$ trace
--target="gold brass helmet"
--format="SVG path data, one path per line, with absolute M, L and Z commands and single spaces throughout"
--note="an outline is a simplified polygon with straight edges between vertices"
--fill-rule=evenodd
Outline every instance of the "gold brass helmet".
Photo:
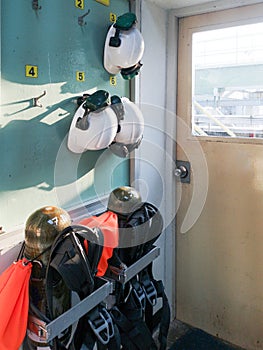
M 29 259 L 31 259 L 38 255 L 43 251 L 49 246 L 51 245 L 56 237 L 60 232 L 71 224 L 71 219 L 68 213 L 64 210 L 60 208 L 53 206 L 47 206 L 39 209 L 30 215 L 26 222 L 25 229 L 25 256 Z M 50 253 L 41 255 L 41 260 L 45 260 L 42 262 L 47 265 L 48 261 L 44 258 Z
M 136 210 L 141 207 L 142 203 L 141 195 L 140 194 L 135 188 L 127 186 L 123 186 L 115 189 L 111 192 L 109 197 L 108 204 L 108 210 L 122 215 L 128 215 L 132 213 Z
M 34 258 L 29 287 L 30 298 L 32 304 L 31 308 L 34 307 L 47 317 L 50 318 L 50 311 L 51 311 L 55 319 L 70 308 L 70 301 L 71 295 L 69 290 L 61 278 L 57 278 L 56 282 L 53 286 L 52 310 L 48 309 L 48 304 L 46 292 L 45 272 L 50 259 L 50 249 L 55 239 L 63 230 L 71 225 L 71 220 L 69 214 L 63 209 L 53 206 L 46 206 L 37 210 L 28 217 L 25 227 L 25 240 L 24 257 L 29 260 Z M 48 345 L 44 339 L 39 336 L 33 331 L 35 322 L 29 314 L 27 334 L 27 342 L 39 346 L 44 346 Z M 70 327 L 63 332 L 60 341 L 67 343 L 70 338 Z

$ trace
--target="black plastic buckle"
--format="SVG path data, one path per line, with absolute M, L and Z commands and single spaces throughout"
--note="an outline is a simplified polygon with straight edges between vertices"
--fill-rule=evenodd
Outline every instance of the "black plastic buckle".
M 105 308 L 101 308 L 101 309 L 98 313 L 97 318 L 93 319 L 89 317 L 88 320 L 90 326 L 93 331 L 100 342 L 104 345 L 106 345 L 114 335 L 114 328 L 112 319 L 110 315 L 106 309 Z
M 135 283 L 133 284 L 132 285 L 132 292 L 135 297 L 135 299 L 138 303 L 139 307 L 145 310 L 146 302 L 146 297 L 144 291 L 144 290 L 139 283 Z
M 114 36 L 110 38 L 109 45 L 109 46 L 114 47 L 120 47 L 121 43 L 120 34 L 120 30 L 119 28 L 115 28 L 115 34 Z
M 142 287 L 145 293 L 146 297 L 152 306 L 156 305 L 157 301 L 157 291 L 152 281 L 148 280 L 149 281 L 145 281 L 142 283 Z

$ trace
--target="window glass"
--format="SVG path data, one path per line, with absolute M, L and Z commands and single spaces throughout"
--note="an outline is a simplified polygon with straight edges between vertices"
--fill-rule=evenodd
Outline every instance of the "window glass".
M 193 33 L 193 79 L 192 132 L 194 135 L 209 136 L 263 138 L 263 27 L 263 23 L 252 24 L 239 26 Z

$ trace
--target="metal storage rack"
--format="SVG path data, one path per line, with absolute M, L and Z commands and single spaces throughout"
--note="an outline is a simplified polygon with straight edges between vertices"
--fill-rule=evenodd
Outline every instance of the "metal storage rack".
M 160 247 L 155 247 L 132 265 L 122 270 L 111 270 L 110 268 L 104 278 L 98 278 L 99 286 L 95 291 L 72 307 L 64 313 L 49 323 L 42 323 L 41 327 L 45 335 L 46 342 L 49 342 L 60 334 L 66 329 L 73 324 L 99 304 L 105 301 L 114 291 L 114 286 L 115 282 L 125 284 L 156 259 L 160 254 Z

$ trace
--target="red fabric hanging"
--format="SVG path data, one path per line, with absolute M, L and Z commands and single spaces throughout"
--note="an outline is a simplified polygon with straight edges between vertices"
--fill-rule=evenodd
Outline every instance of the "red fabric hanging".
M 97 276 L 103 276 L 107 270 L 108 264 L 108 259 L 113 255 L 113 249 L 118 246 L 119 233 L 118 228 L 118 218 L 116 214 L 110 211 L 108 211 L 98 216 L 92 216 L 84 219 L 79 222 L 79 224 L 87 226 L 91 228 L 95 227 L 99 227 L 102 231 L 104 236 L 104 244 L 101 258 L 98 265 L 98 269 Z M 86 250 L 88 247 L 88 242 L 86 242 Z
M 29 280 L 32 268 L 32 264 L 28 263 L 26 259 L 22 259 L 9 266 L 0 276 L 0 308 L 1 312 L 0 333 L 0 350 L 18 350 L 22 343 L 26 333 L 29 304 Z

